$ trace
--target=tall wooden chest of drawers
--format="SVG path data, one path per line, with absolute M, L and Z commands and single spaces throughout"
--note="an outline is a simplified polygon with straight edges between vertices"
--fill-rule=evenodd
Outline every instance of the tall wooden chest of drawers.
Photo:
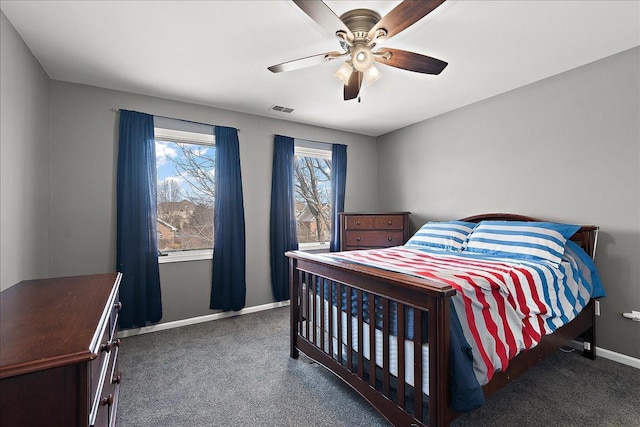
M 117 360 L 120 342 L 117 336 L 118 311 L 122 308 L 118 298 L 121 273 L 104 274 L 23 281 L 0 293 L 0 420 L 1 426 L 115 426 L 120 381 Z
M 409 226 L 408 221 L 409 212 L 389 212 L 367 213 L 348 213 L 344 212 L 339 214 L 340 222 L 340 250 L 343 251 L 359 249 L 368 249 L 389 247 L 403 245 L 408 239 Z

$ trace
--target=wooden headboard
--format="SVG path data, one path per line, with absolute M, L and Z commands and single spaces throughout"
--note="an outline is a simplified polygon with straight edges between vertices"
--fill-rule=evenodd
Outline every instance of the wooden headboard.
M 598 231 L 598 227 L 591 225 L 582 225 L 580 229 L 571 237 L 571 240 L 579 244 L 592 259 L 595 259 Z M 510 221 L 525 221 L 548 222 L 553 222 L 517 214 L 497 213 L 490 213 L 486 214 L 481 214 L 468 217 L 461 219 L 462 221 L 473 222 L 479 222 L 485 220 Z

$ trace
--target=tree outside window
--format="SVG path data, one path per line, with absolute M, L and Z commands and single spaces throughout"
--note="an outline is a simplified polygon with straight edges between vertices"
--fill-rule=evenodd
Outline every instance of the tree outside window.
M 297 217 L 298 243 L 311 243 L 328 242 L 331 237 L 331 167 L 330 152 L 322 152 L 322 150 L 313 150 L 319 153 L 309 153 L 309 150 L 299 150 L 297 146 L 294 166 L 295 184 L 296 218 Z M 319 156 L 313 156 L 308 154 L 319 154 Z

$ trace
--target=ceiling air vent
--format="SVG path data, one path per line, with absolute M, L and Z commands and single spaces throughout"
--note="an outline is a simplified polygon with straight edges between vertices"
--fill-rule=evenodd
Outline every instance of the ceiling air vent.
M 285 107 L 278 105 L 272 105 L 269 109 L 274 111 L 286 113 L 290 113 L 294 111 L 294 109 L 292 108 Z

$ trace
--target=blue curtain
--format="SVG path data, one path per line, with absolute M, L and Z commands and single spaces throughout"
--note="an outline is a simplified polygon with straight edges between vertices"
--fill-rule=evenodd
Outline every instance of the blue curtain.
M 274 135 L 274 149 L 272 175 L 270 218 L 270 247 L 271 281 L 273 293 L 275 301 L 289 300 L 289 267 L 288 260 L 284 253 L 289 250 L 298 249 L 294 191 L 294 139 L 286 136 Z
M 334 252 L 339 251 L 340 245 L 340 229 L 338 212 L 344 212 L 344 206 L 346 183 L 347 159 L 347 146 L 340 144 L 332 144 L 331 182 L 332 211 L 331 216 L 332 225 L 331 232 L 330 252 Z
M 215 126 L 215 140 L 216 148 L 215 171 L 214 230 L 213 268 L 212 277 L 212 286 L 210 304 L 210 309 L 221 309 L 225 311 L 238 311 L 245 307 L 246 295 L 246 278 L 245 225 L 238 136 L 237 129 L 219 126 Z
M 162 317 L 161 293 L 157 255 L 156 194 L 156 172 L 153 116 L 133 111 L 121 110 L 120 115 L 118 160 L 117 171 L 117 242 L 116 267 L 123 275 L 120 290 L 120 298 L 123 306 L 119 319 L 121 328 L 140 327 L 144 326 L 149 322 L 158 322 Z

